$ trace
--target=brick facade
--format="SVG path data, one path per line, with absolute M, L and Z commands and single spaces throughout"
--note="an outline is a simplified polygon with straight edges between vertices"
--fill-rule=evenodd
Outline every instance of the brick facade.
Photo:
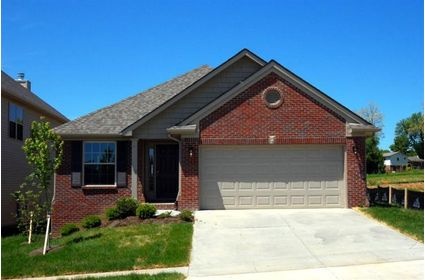
M 107 208 L 112 207 L 118 198 L 126 196 L 131 196 L 131 145 L 128 149 L 127 162 L 128 160 L 127 177 L 127 187 L 105 188 L 98 187 L 94 188 L 74 187 L 71 186 L 71 141 L 65 141 L 64 146 L 64 152 L 63 163 L 57 172 L 56 179 L 55 197 L 53 205 L 52 220 L 52 230 L 54 234 L 58 234 L 60 229 L 64 224 L 74 222 L 80 222 L 86 216 L 92 214 L 102 214 Z
M 346 124 L 344 119 L 320 104 L 297 88 L 282 79 L 277 75 L 272 73 L 235 97 L 200 121 L 200 133 L 199 144 L 208 145 L 268 145 L 269 136 L 275 136 L 275 145 L 284 144 L 341 144 L 346 145 L 347 167 L 347 207 L 365 205 L 366 198 L 365 189 L 366 185 L 365 176 L 365 137 L 346 138 Z M 183 174 L 181 183 L 182 191 L 179 204 L 180 208 L 199 209 L 199 181 L 197 149 L 199 143 L 194 139 L 187 140 L 183 144 L 182 153 L 184 157 L 182 163 Z M 281 107 L 272 109 L 266 106 L 261 94 L 264 90 L 271 87 L 276 88 L 283 92 L 284 101 Z M 195 152 L 192 158 L 187 158 L 189 145 Z
M 242 92 L 218 109 L 211 113 L 199 122 L 199 138 L 181 138 L 181 145 L 180 180 L 181 187 L 178 199 L 178 209 L 199 209 L 199 145 L 268 145 L 269 136 L 275 136 L 274 145 L 295 144 L 334 144 L 345 145 L 346 150 L 347 202 L 348 207 L 365 205 L 366 201 L 365 189 L 366 185 L 365 176 L 365 137 L 346 137 L 346 122 L 342 117 L 322 105 L 296 87 L 283 80 L 273 72 Z M 56 184 L 56 197 L 54 205 L 53 219 L 54 233 L 65 223 L 79 221 L 88 214 L 100 214 L 107 208 L 112 206 L 119 197 L 126 196 L 131 196 L 131 148 L 128 153 L 127 188 L 98 189 L 71 188 L 71 159 L 70 142 L 65 142 L 64 162 L 57 175 Z M 137 192 L 139 201 L 145 201 L 143 179 L 145 164 L 147 140 L 138 140 L 138 171 Z M 271 87 L 276 88 L 283 93 L 284 100 L 282 106 L 275 108 L 270 108 L 265 105 L 261 93 Z
M 345 135 L 346 131 L 345 122 L 341 117 L 319 104 L 314 100 L 276 75 L 272 73 L 243 92 L 203 119 L 200 123 L 200 138 L 202 144 L 267 144 L 268 137 L 273 134 L 276 138 L 276 144 L 314 144 L 345 143 Z M 262 91 L 270 87 L 278 88 L 282 92 L 284 100 L 282 106 L 272 110 L 266 106 L 261 96 Z

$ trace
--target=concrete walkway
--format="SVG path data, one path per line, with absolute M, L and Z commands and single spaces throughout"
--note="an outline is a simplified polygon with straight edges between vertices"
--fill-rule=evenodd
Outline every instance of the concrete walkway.
M 255 273 L 212 276 L 188 277 L 187 280 L 249 280 L 266 279 L 270 280 L 293 279 L 324 280 L 353 280 L 357 279 L 398 280 L 402 279 L 404 280 L 423 279 L 424 271 L 423 272 L 424 260 L 419 260 L 417 261 L 397 262 L 387 263 L 345 266 L 320 268 L 297 270 L 290 270 L 284 271 Z
M 259 273 L 276 273 L 267 276 L 279 275 L 288 275 L 289 279 L 293 278 L 304 279 L 295 275 L 304 273 L 326 277 L 330 275 L 345 275 L 356 274 L 363 275 L 369 271 L 378 278 L 388 267 L 390 274 L 396 275 L 400 272 L 407 272 L 406 276 L 398 279 L 415 279 L 416 276 L 421 275 L 419 279 L 423 279 L 424 245 L 350 209 L 303 209 L 297 210 L 289 209 L 287 210 L 242 210 L 220 211 L 198 211 L 195 215 L 196 220 L 194 229 L 193 246 L 189 271 L 190 280 L 200 277 L 239 275 L 246 278 L 233 278 L 237 279 L 250 279 L 251 272 L 255 278 L 261 279 Z M 373 277 L 369 279 L 381 279 Z M 363 277 L 357 279 L 368 279 Z
M 153 275 L 163 273 L 178 273 L 182 274 L 186 276 L 188 275 L 188 267 L 174 267 L 172 268 L 159 268 L 155 269 L 133 270 L 123 271 L 107 272 L 95 273 L 79 274 L 69 275 L 57 276 L 43 277 L 23 278 L 19 278 L 19 280 L 49 280 L 70 279 L 78 279 L 91 277 L 96 278 L 100 277 L 119 276 L 123 276 L 133 274 L 144 274 Z

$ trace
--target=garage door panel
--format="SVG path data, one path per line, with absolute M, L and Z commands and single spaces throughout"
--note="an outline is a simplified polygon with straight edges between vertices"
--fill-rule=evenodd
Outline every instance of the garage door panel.
M 344 157 L 343 146 L 333 145 L 316 146 L 312 145 L 282 146 L 271 146 L 201 146 L 200 167 L 200 181 L 201 189 L 200 193 L 201 209 L 276 208 L 340 207 L 345 207 Z

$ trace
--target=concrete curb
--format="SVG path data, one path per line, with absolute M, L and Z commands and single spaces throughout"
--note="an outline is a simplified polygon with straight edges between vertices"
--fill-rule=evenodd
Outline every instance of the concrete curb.
M 59 276 L 41 277 L 19 278 L 15 278 L 21 280 L 49 280 L 70 279 L 78 279 L 90 277 L 96 278 L 100 277 L 119 276 L 123 276 L 133 274 L 144 274 L 153 275 L 161 273 L 181 273 L 187 277 L 188 273 L 188 267 L 173 267 L 169 268 L 159 268 L 151 269 L 135 270 L 119 271 L 107 272 L 93 273 L 81 274 L 67 275 Z

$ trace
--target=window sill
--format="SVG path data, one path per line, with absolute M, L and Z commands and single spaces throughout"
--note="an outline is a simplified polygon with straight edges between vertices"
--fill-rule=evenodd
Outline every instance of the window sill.
M 118 187 L 115 185 L 86 185 L 82 186 L 82 189 L 115 189 Z

